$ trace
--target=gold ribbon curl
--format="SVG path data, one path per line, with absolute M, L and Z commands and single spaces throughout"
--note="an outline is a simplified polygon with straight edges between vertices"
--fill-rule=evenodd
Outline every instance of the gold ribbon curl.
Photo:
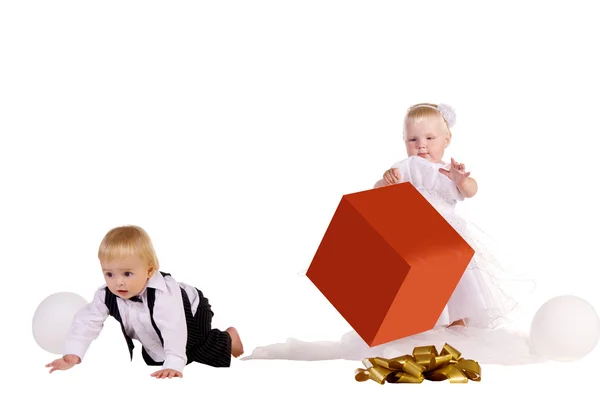
M 470 381 L 481 381 L 481 368 L 477 361 L 464 359 L 459 351 L 446 343 L 443 347 L 442 352 L 438 354 L 435 346 L 426 346 L 414 347 L 412 355 L 405 355 L 390 359 L 378 357 L 365 359 L 362 361 L 366 369 L 358 368 L 354 376 L 356 381 L 363 382 L 370 379 L 382 385 L 386 382 L 393 383 L 420 383 L 425 380 L 434 381 L 441 381 L 448 380 L 452 383 L 466 383 Z

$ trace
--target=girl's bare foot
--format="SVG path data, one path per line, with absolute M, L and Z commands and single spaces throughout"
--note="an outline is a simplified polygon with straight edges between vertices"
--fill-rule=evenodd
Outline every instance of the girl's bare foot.
M 229 327 L 226 331 L 230 336 L 232 341 L 231 348 L 231 352 L 232 356 L 236 358 L 243 354 L 244 353 L 243 346 L 241 339 L 237 330 L 233 327 Z
M 465 324 L 464 320 L 460 319 L 462 320 L 459 320 L 455 321 L 448 326 L 448 327 L 455 326 L 465 326 Z

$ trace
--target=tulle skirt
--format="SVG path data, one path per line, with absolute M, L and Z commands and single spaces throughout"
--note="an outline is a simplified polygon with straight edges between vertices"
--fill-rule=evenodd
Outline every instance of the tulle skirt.
M 511 322 L 518 313 L 519 307 L 535 290 L 535 281 L 525 276 L 517 265 L 505 250 L 498 246 L 495 240 L 476 225 L 453 212 L 438 211 L 463 238 L 474 249 L 475 253 L 435 326 L 446 326 L 455 321 L 464 320 L 469 328 L 491 329 Z
M 483 329 L 471 327 L 454 326 L 446 328 L 439 326 L 431 330 L 374 347 L 369 347 L 356 332 L 351 331 L 345 335 L 338 341 L 307 342 L 291 338 L 284 343 L 278 343 L 256 348 L 252 354 L 241 360 L 249 360 L 265 359 L 278 360 L 315 361 L 342 359 L 359 361 L 365 358 L 378 357 L 391 358 L 412 354 L 414 347 L 434 345 L 440 351 L 445 343 L 449 344 L 460 352 L 464 358 L 475 360 L 481 364 L 518 365 L 538 363 L 547 361 L 544 357 L 533 352 L 530 346 L 528 334 L 519 331 L 505 328 L 491 329 Z

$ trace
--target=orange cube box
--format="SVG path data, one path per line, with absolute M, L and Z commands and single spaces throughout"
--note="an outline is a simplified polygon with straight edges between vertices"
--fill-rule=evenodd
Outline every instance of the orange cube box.
M 407 182 L 350 194 L 343 196 L 311 263 L 306 275 L 368 345 L 372 347 L 429 330 L 434 327 L 474 254 L 474 250 L 416 189 L 412 184 Z

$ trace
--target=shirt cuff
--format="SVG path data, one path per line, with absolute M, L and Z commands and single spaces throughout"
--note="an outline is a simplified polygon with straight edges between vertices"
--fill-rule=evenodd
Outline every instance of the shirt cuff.
M 176 356 L 167 356 L 163 364 L 162 369 L 172 369 L 177 371 L 182 372 L 186 364 L 186 360 Z
M 88 346 L 78 343 L 69 343 L 65 346 L 65 350 L 64 355 L 75 355 L 79 357 L 81 363 L 83 360 L 88 348 Z

